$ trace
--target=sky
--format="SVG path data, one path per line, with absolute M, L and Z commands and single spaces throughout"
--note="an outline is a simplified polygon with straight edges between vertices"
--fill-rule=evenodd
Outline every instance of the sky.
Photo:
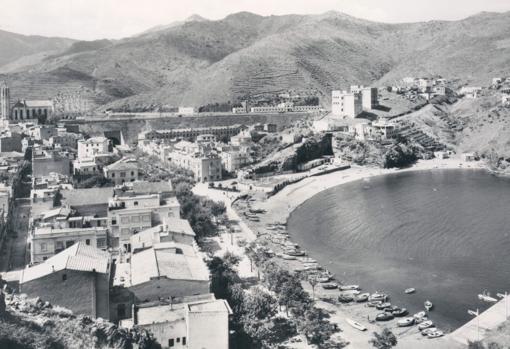
M 0 29 L 27 35 L 60 36 L 83 40 L 90 40 L 106 38 L 117 39 L 137 34 L 157 25 L 163 25 L 182 20 L 193 14 L 198 14 L 206 18 L 214 20 L 223 18 L 229 14 L 242 11 L 248 11 L 263 15 L 304 14 L 317 14 L 332 10 L 346 13 L 353 16 L 370 20 L 391 23 L 436 20 L 456 20 L 484 11 L 499 12 L 510 11 L 510 0 L 333 0 L 142 0 L 0 0 Z

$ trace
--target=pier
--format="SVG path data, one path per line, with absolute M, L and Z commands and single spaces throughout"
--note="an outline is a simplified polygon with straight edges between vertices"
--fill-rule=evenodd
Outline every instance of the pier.
M 508 294 L 484 312 L 475 317 L 470 321 L 450 334 L 449 337 L 454 340 L 463 344 L 467 344 L 470 341 L 482 340 L 488 331 L 495 329 L 501 324 L 506 321 L 508 316 L 510 297 Z

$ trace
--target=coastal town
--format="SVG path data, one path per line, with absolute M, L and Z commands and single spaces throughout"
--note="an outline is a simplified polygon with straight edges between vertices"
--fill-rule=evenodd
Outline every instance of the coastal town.
M 1 29 L 0 80 L 0 349 L 175 349 L 501 349 L 510 348 L 508 206 L 510 202 L 510 74 L 507 61 L 510 12 L 483 12 L 466 17 L 431 18 L 411 24 L 406 16 L 387 24 L 332 11 L 311 15 L 260 15 L 243 11 L 212 15 L 210 20 L 195 14 L 181 21 L 177 5 L 155 1 L 149 7 L 154 17 L 164 13 L 177 21 L 152 27 L 142 23 L 147 14 L 140 6 L 126 3 L 121 11 L 98 7 L 99 19 L 82 12 L 68 28 L 91 31 L 87 39 L 19 34 Z M 76 21 L 84 17 L 112 21 L 115 33 Z M 70 14 L 74 5 L 55 0 L 55 9 Z M 129 9 L 137 13 L 129 23 L 121 24 Z M 49 5 L 33 7 L 43 15 Z

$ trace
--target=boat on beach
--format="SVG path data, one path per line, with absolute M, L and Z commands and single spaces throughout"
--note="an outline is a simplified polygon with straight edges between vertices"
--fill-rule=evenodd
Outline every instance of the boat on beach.
M 427 334 L 427 337 L 430 339 L 441 337 L 444 335 L 444 332 L 439 330 L 435 330 L 437 331 L 433 331 Z
M 382 304 L 382 302 L 380 301 L 369 301 L 367 304 L 368 307 L 376 307 Z
M 350 295 L 341 295 L 338 297 L 338 301 L 342 303 L 349 303 L 353 301 L 354 301 L 354 297 Z
M 388 313 L 379 313 L 381 314 L 377 314 L 375 319 L 377 320 L 375 321 L 388 321 L 393 319 L 395 317 L 392 314 Z
M 391 307 L 391 303 L 387 302 L 383 302 L 385 303 L 382 303 L 376 306 L 376 309 L 381 310 L 385 310 L 383 309 L 389 308 Z
M 408 314 L 408 312 L 406 308 L 401 308 L 403 309 L 397 309 L 393 311 L 392 310 L 392 315 L 396 317 L 402 317 Z
M 408 317 L 397 321 L 397 326 L 399 327 L 403 327 L 412 326 L 414 324 L 415 320 L 413 317 Z
M 321 287 L 326 290 L 337 289 L 338 287 L 339 286 L 335 283 L 325 283 L 321 284 Z
M 418 329 L 421 331 L 431 327 L 435 324 L 430 320 L 428 320 L 423 322 L 418 325 Z
M 340 290 L 343 291 L 355 290 L 359 290 L 360 288 L 360 286 L 358 285 L 342 285 L 344 286 L 340 286 Z
M 364 294 L 360 294 L 356 296 L 355 297 L 355 301 L 359 303 L 360 303 L 368 301 L 369 295 L 369 293 L 362 293 Z
M 346 319 L 346 322 L 351 326 L 356 329 L 360 330 L 361 331 L 366 331 L 367 329 L 366 327 L 359 323 L 350 319 Z
M 428 336 L 428 334 L 439 330 L 435 327 L 430 327 L 421 331 L 422 336 Z
M 377 292 L 374 293 L 369 296 L 369 301 L 378 301 L 385 302 L 388 298 L 389 297 L 385 294 Z

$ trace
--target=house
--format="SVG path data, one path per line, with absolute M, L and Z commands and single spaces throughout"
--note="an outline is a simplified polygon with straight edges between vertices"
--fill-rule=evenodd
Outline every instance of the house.
M 106 217 L 108 212 L 108 203 L 113 196 L 114 192 L 112 187 L 103 187 L 99 188 L 90 188 L 67 190 L 61 190 L 62 198 L 62 206 L 68 206 L 76 211 L 75 215 L 84 216 Z
M 113 309 L 117 309 L 115 316 L 118 320 L 128 318 L 132 316 L 133 305 L 148 302 L 153 302 L 162 299 L 172 299 L 205 294 L 209 293 L 210 281 L 208 268 L 202 258 L 197 252 L 196 247 L 175 242 L 163 242 L 155 244 L 149 248 L 140 250 L 131 254 L 129 261 L 117 263 L 113 280 L 113 287 L 114 291 L 111 303 Z
M 362 99 L 360 94 L 351 92 L 335 90 L 336 91 L 332 91 L 332 114 L 335 116 L 345 116 L 350 118 L 354 118 L 359 115 L 362 111 Z
M 26 294 L 30 297 L 38 297 L 53 304 L 65 307 L 71 310 L 76 314 L 81 314 L 93 317 L 101 317 L 109 320 L 109 292 L 110 270 L 110 258 L 108 253 L 83 243 L 79 242 L 41 263 L 24 269 L 21 273 L 19 283 L 20 292 Z
M 212 293 L 206 295 L 184 298 L 183 302 L 175 303 L 164 301 L 136 305 L 132 318 L 121 321 L 120 326 L 127 328 L 137 326 L 151 332 L 163 348 L 212 349 L 229 349 L 229 317 L 232 311 L 227 301 L 222 299 L 216 299 Z
M 473 99 L 478 97 L 479 94 L 482 90 L 482 88 L 480 87 L 464 86 L 459 91 L 460 94 L 465 96 L 467 98 Z
M 29 236 L 30 255 L 32 264 L 43 262 L 54 255 L 73 245 L 78 242 L 83 242 L 85 245 L 94 247 L 99 249 L 106 250 L 107 246 L 107 228 L 103 227 L 63 228 L 55 227 L 49 226 L 35 227 Z
M 179 107 L 178 109 L 178 113 L 179 115 L 183 115 L 190 116 L 196 113 L 196 111 L 194 107 Z
M 20 134 L 19 133 L 11 132 L 6 132 L 0 135 L 0 151 L 1 153 L 8 152 L 21 152 L 22 150 L 22 139 Z
M 220 152 L 221 162 L 224 169 L 228 172 L 233 173 L 244 166 L 246 166 L 250 162 L 250 158 L 248 152 L 240 149 L 240 147 L 231 147 L 230 149 Z
M 136 159 L 123 158 L 103 168 L 105 178 L 109 179 L 116 185 L 122 184 L 126 182 L 132 182 L 138 179 L 139 175 L 138 165 Z
M 195 244 L 195 234 L 187 220 L 177 218 L 173 218 L 166 221 L 166 224 L 161 224 L 151 228 L 142 231 L 130 237 L 131 250 L 135 253 L 139 250 L 149 248 L 158 243 L 163 242 L 175 242 L 192 246 Z
M 477 157 L 476 154 L 472 153 L 463 153 L 461 156 L 462 160 L 466 162 L 469 162 L 476 161 Z
M 105 137 L 94 137 L 84 140 L 78 140 L 78 151 L 77 155 L 79 160 L 87 158 L 92 158 L 98 154 L 105 154 L 109 152 L 110 141 Z
M 172 184 L 170 180 L 166 181 L 151 182 L 138 180 L 133 182 L 127 182 L 114 188 L 114 196 L 135 196 L 142 195 L 159 194 L 161 199 L 165 199 L 176 196 Z
M 11 111 L 10 120 L 18 121 L 30 119 L 36 119 L 40 117 L 45 118 L 49 117 L 53 113 L 54 109 L 53 102 L 50 100 L 20 100 L 14 104 Z
M 366 88 L 362 88 L 361 90 L 362 102 L 362 109 L 365 111 L 370 111 L 380 104 L 378 102 L 378 89 L 374 87 L 370 88 L 370 87 Z

